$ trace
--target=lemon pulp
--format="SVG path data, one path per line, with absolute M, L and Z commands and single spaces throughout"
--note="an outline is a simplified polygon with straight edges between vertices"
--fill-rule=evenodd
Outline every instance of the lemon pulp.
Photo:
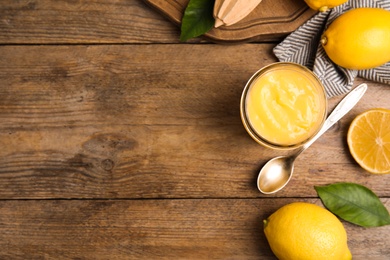
M 348 131 L 347 141 L 351 154 L 359 165 L 370 173 L 379 174 L 390 174 L 390 110 L 384 109 L 370 109 L 358 115 L 352 122 Z

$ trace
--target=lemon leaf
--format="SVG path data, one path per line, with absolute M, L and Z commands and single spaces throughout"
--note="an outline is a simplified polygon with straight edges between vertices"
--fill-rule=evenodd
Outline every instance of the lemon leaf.
M 184 42 L 191 38 L 199 36 L 207 32 L 214 26 L 215 20 L 213 16 L 214 0 L 190 0 L 185 10 L 182 20 L 180 40 Z
M 316 186 L 314 187 L 324 206 L 333 213 L 344 220 L 357 225 L 365 227 L 374 227 L 388 225 L 390 224 L 390 216 L 388 211 L 373 191 L 362 185 L 351 183 L 338 183 L 325 186 Z

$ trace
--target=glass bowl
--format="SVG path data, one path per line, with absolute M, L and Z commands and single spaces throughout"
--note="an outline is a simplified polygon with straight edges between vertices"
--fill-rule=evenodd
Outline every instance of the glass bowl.
M 300 147 L 318 133 L 325 121 L 327 114 L 327 99 L 325 90 L 322 84 L 316 75 L 306 67 L 295 63 L 285 62 L 277 62 L 264 67 L 257 71 L 248 81 L 242 93 L 240 105 L 240 113 L 243 124 L 250 136 L 257 142 L 266 147 L 276 149 L 294 149 Z

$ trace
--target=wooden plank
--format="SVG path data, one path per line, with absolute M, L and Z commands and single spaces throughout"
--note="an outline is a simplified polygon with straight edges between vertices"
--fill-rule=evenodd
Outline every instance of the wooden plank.
M 0 43 L 5 44 L 71 44 L 94 43 L 104 44 L 109 43 L 166 43 L 179 42 L 180 29 L 161 15 L 156 15 L 156 11 L 149 7 L 141 0 L 118 0 L 108 1 L 104 0 L 60 1 L 52 0 L 26 1 L 2 0 L 0 7 Z
M 283 205 L 296 201 L 305 201 L 321 205 L 319 199 L 206 199 L 204 200 L 50 200 L 45 201 L 23 200 L 0 201 L 0 259 L 7 259 L 137 259 L 277 259 L 273 256 L 262 230 L 262 221 Z M 348 243 L 354 259 L 383 259 L 390 254 L 390 226 L 366 229 L 344 222 L 348 237 Z M 390 207 L 390 199 L 382 199 L 388 209 Z
M 239 100 L 246 81 L 257 69 L 276 60 L 271 51 L 274 45 L 264 44 L 249 44 L 229 46 L 215 45 L 166 45 L 86 46 L 0 46 L 0 148 L 0 198 L 161 198 L 256 197 L 263 196 L 256 189 L 255 182 L 259 168 L 269 159 L 282 153 L 263 148 L 253 141 L 245 131 L 239 116 Z M 349 154 L 345 139 L 348 127 L 354 116 L 368 108 L 377 107 L 389 107 L 389 86 L 369 82 L 369 90 L 355 109 L 344 118 L 309 149 L 297 159 L 293 179 L 286 189 L 273 196 L 316 196 L 313 186 L 343 181 L 360 183 L 369 187 L 380 196 L 390 196 L 389 175 L 378 176 L 366 173 L 357 165 Z M 340 98 L 330 100 L 331 108 Z
M 308 7 L 304 1 L 294 0 L 263 0 L 251 13 L 239 22 L 229 26 L 222 26 L 218 28 L 214 28 L 205 34 L 203 38 L 216 42 L 230 43 L 237 42 L 274 41 L 278 41 L 296 29 L 315 14 L 316 12 Z M 189 0 L 177 0 L 173 1 L 157 0 L 144 0 L 159 11 L 166 16 L 176 24 L 180 26 L 185 9 L 187 7 Z

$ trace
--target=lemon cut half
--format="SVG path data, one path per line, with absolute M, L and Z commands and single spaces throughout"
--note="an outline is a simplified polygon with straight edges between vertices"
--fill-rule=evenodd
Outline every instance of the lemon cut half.
M 369 172 L 375 174 L 390 174 L 390 110 L 386 109 L 371 109 L 360 114 L 353 120 L 349 128 L 347 136 L 347 140 L 350 152 L 353 157 L 360 166 Z

